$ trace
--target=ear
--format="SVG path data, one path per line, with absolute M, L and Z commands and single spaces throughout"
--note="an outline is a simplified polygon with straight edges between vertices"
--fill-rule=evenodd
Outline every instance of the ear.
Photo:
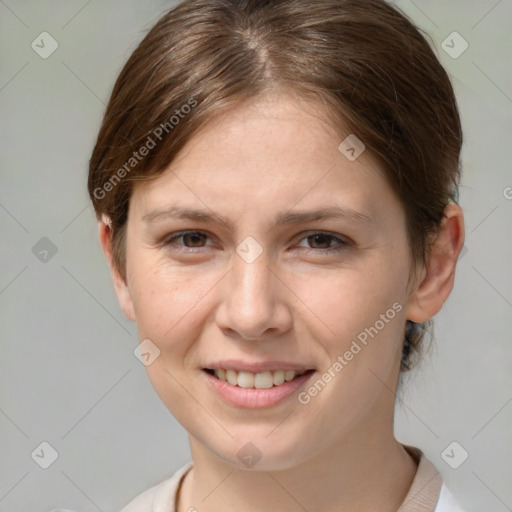
M 456 265 L 459 254 L 463 247 L 465 238 L 463 214 L 461 208 L 453 202 L 447 205 L 444 211 L 444 217 L 441 223 L 439 231 L 432 246 L 430 255 L 426 265 L 422 270 L 418 283 L 410 294 L 405 311 L 406 319 L 419 323 L 427 321 L 439 312 L 452 290 L 454 283 Z
M 114 263 L 112 244 L 112 237 L 111 220 L 104 213 L 98 223 L 98 231 L 101 247 L 110 269 L 116 295 L 123 311 L 127 318 L 135 322 L 136 320 L 133 304 L 127 283 L 120 274 Z

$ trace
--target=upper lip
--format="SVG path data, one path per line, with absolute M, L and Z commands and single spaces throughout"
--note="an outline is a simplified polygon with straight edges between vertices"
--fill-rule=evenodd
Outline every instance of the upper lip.
M 289 370 L 306 371 L 312 369 L 312 366 L 308 366 L 298 363 L 289 362 L 280 360 L 268 360 L 257 362 L 252 362 L 230 359 L 231 360 L 217 361 L 209 363 L 203 368 L 213 370 L 223 368 L 221 369 L 240 371 L 245 371 L 253 373 L 257 373 L 267 371 L 276 371 L 280 370 L 284 371 Z

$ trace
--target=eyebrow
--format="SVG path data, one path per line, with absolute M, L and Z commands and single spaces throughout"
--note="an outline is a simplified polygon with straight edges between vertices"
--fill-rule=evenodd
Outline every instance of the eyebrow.
M 287 211 L 279 213 L 274 220 L 273 227 L 282 225 L 299 224 L 328 219 L 333 218 L 344 218 L 357 223 L 370 226 L 374 223 L 374 219 L 362 213 L 346 207 L 328 207 L 309 211 L 304 210 L 294 211 Z M 233 231 L 233 224 L 227 219 L 214 212 L 204 209 L 192 209 L 174 206 L 166 208 L 154 210 L 144 215 L 141 219 L 147 223 L 155 222 L 169 218 L 181 218 L 206 223 L 211 222 L 216 224 L 223 225 Z

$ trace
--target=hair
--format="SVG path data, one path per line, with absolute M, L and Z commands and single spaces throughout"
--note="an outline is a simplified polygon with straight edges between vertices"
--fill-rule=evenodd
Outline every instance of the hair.
M 354 132 L 378 161 L 388 182 L 402 205 L 406 215 L 408 240 L 414 268 L 425 265 L 448 203 L 458 201 L 462 132 L 455 95 L 448 75 L 419 29 L 398 9 L 380 0 L 186 0 L 169 11 L 154 25 L 128 59 L 115 83 L 90 160 L 88 189 L 97 217 L 107 216 L 111 227 L 113 262 L 120 275 L 126 280 L 125 241 L 129 202 L 134 183 L 158 177 L 195 133 L 216 115 L 276 90 L 284 91 L 324 107 L 325 115 L 341 136 Z M 420 324 L 406 320 L 400 371 L 414 367 L 427 326 L 431 327 L 432 319 Z

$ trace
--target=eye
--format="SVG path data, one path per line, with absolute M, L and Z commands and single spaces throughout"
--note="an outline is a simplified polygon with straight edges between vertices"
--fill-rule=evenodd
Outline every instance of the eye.
M 303 238 L 303 240 L 314 246 L 311 248 L 306 247 L 306 252 L 322 253 L 330 253 L 340 251 L 345 249 L 349 244 L 349 242 L 339 237 L 329 233 L 325 232 L 314 232 Z M 338 244 L 333 247 L 330 243 L 333 241 Z M 318 245 L 322 247 L 314 247 Z
M 330 253 L 340 251 L 346 248 L 349 244 L 349 242 L 339 237 L 327 232 L 313 232 L 302 239 L 314 247 L 305 247 L 306 251 L 318 254 Z M 174 234 L 163 241 L 163 246 L 174 246 L 179 250 L 191 249 L 192 250 L 187 252 L 197 252 L 192 249 L 200 249 L 207 246 L 206 241 L 210 238 L 207 233 L 200 231 L 183 231 Z M 181 238 L 183 243 L 175 243 Z M 332 241 L 337 245 L 333 246 Z
M 191 249 L 204 247 L 205 239 L 209 238 L 209 235 L 203 232 L 199 231 L 183 231 L 174 234 L 168 238 L 163 242 L 163 245 L 174 245 L 180 247 L 184 249 L 190 248 Z M 184 244 L 178 243 L 174 243 L 182 237 Z

